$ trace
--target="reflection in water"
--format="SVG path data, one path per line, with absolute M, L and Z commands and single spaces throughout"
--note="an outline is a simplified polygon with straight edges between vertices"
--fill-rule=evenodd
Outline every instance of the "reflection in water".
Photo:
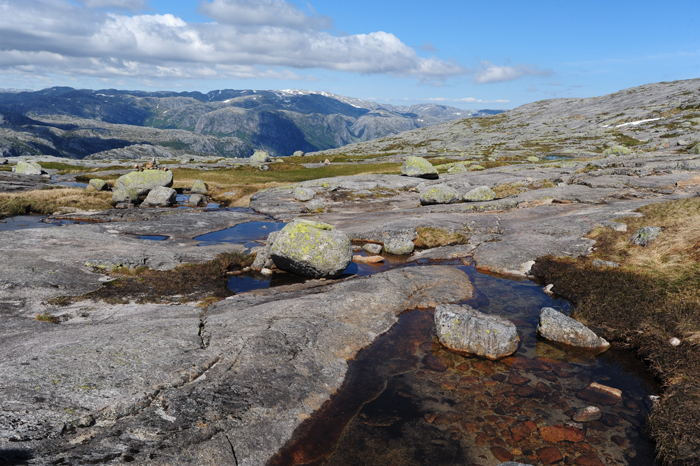
M 20 216 L 9 217 L 0 221 L 0 231 L 8 231 L 28 229 L 53 227 L 70 224 L 80 223 L 80 222 L 64 220 L 49 219 L 45 216 L 37 215 L 24 215 Z
M 193 239 L 204 245 L 224 244 L 226 243 L 243 244 L 249 248 L 261 245 L 269 233 L 281 230 L 287 224 L 275 222 L 254 221 L 240 224 L 233 227 L 199 236 Z
M 653 448 L 642 433 L 647 412 L 642 398 L 658 389 L 640 362 L 627 352 L 612 349 L 598 356 L 566 350 L 537 339 L 535 332 L 540 309 L 545 306 L 568 310 L 568 304 L 551 299 L 532 282 L 506 280 L 478 273 L 472 266 L 458 266 L 471 277 L 479 293 L 467 303 L 484 312 L 502 315 L 517 325 L 521 341 L 517 354 L 497 362 L 461 356 L 445 350 L 435 339 L 432 311 L 417 310 L 403 314 L 392 329 L 351 361 L 343 389 L 311 419 L 303 423 L 286 449 L 272 461 L 272 465 L 471 465 L 490 466 L 513 460 L 532 465 L 552 463 L 594 465 L 609 464 L 654 465 Z M 596 404 L 576 397 L 592 380 L 623 390 L 623 401 L 614 405 L 598 405 L 604 414 L 599 420 L 586 422 L 582 439 L 564 428 L 565 438 L 555 439 L 548 436 L 546 426 L 562 426 L 571 421 L 576 409 Z
M 143 236 L 138 236 L 137 239 L 146 240 L 158 241 L 162 241 L 166 240 L 169 236 L 153 235 L 141 235 Z

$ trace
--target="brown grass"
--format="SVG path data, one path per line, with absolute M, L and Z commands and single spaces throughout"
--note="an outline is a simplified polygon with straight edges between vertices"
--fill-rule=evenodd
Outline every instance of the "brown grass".
M 636 349 L 656 376 L 664 382 L 665 390 L 662 401 L 649 418 L 649 433 L 656 442 L 659 455 L 665 465 L 700 464 L 700 283 L 700 199 L 695 198 L 647 206 L 641 210 L 645 217 L 618 220 L 629 225 L 626 233 L 597 228 L 589 237 L 596 239 L 596 251 L 590 257 L 574 259 L 547 257 L 539 259 L 532 271 L 545 282 L 554 284 L 554 291 L 575 303 L 577 317 L 603 328 L 607 337 L 621 344 Z M 630 245 L 629 238 L 640 226 L 659 226 L 663 228 L 661 236 L 646 248 Z M 594 268 L 590 262 L 596 258 L 620 262 L 620 268 Z M 682 339 L 682 345 L 673 348 L 668 342 L 673 336 Z
M 16 193 L 0 193 L 0 217 L 34 213 L 48 215 L 67 209 L 96 210 L 104 210 L 113 206 L 111 193 L 93 191 L 77 188 L 54 188 Z
M 462 244 L 466 244 L 468 240 L 468 234 L 458 231 L 450 231 L 438 228 L 430 227 L 418 227 L 416 230 L 418 235 L 414 242 L 415 246 L 421 248 L 431 248 L 450 245 Z

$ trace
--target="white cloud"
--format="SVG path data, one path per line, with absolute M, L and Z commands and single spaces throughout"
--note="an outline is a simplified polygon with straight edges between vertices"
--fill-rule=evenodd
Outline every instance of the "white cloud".
M 136 11 L 145 9 L 147 6 L 146 0 L 78 0 L 89 8 L 113 8 Z
M 486 61 L 481 61 L 481 68 L 477 69 L 475 74 L 474 81 L 478 84 L 503 82 L 516 80 L 524 76 L 551 76 L 554 71 L 547 69 L 541 69 L 536 65 L 531 65 L 521 64 L 513 66 L 498 66 Z
M 255 3 L 238 0 L 213 0 L 202 4 L 202 8 L 218 20 L 210 23 L 190 23 L 170 14 L 127 15 L 81 7 L 64 0 L 0 0 L 0 75 L 11 70 L 22 71 L 19 67 L 33 66 L 33 73 L 103 78 L 182 79 L 237 78 L 314 79 L 292 70 L 322 69 L 367 74 L 389 74 L 397 76 L 413 76 L 427 81 L 465 74 L 469 71 L 455 62 L 422 57 L 393 34 L 381 31 L 339 37 L 318 28 L 329 20 L 317 15 L 307 15 L 296 7 L 280 0 L 265 0 Z M 92 2 L 126 5 L 133 0 L 85 0 L 86 4 Z M 241 26 L 237 22 L 246 17 L 249 24 Z M 242 12 L 243 16 L 236 16 L 231 12 Z

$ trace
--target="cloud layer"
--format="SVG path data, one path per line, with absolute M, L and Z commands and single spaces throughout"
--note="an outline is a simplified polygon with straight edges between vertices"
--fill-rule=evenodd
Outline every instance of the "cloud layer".
M 553 74 L 553 70 L 541 69 L 535 65 L 529 65 L 521 64 L 513 66 L 498 66 L 486 61 L 481 61 L 481 68 L 477 69 L 474 78 L 474 82 L 478 84 L 495 83 L 513 81 L 525 76 L 543 76 L 548 77 Z
M 306 79 L 302 70 L 321 69 L 367 74 L 385 74 L 416 77 L 422 80 L 435 80 L 464 74 L 469 71 L 458 64 L 433 57 L 423 58 L 393 34 L 381 31 L 338 37 L 327 31 L 332 25 L 331 18 L 301 11 L 296 6 L 281 0 L 205 0 L 198 10 L 214 20 L 207 23 L 188 23 L 170 14 L 143 14 L 130 16 L 106 11 L 101 7 L 137 8 L 144 3 L 139 0 L 82 0 L 87 8 L 61 0 L 0 0 L 0 69 L 7 73 L 55 74 L 107 78 L 177 79 L 254 78 Z

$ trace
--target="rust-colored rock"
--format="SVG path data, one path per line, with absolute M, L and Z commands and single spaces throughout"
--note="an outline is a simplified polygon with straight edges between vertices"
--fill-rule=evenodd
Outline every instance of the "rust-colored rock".
M 478 433 L 475 439 L 475 444 L 480 446 L 485 444 L 488 443 L 488 437 L 483 433 Z
M 377 256 L 371 256 L 353 255 L 352 260 L 353 262 L 360 263 L 367 263 L 372 264 L 377 263 L 384 262 L 384 257 L 376 255 Z
M 514 436 L 517 435 L 522 438 L 526 438 L 530 436 L 537 428 L 536 424 L 531 421 L 527 421 L 519 424 L 511 429 L 511 432 Z
M 463 431 L 467 433 L 476 432 L 480 429 L 479 428 L 477 424 L 471 422 L 461 421 L 460 422 L 459 424 Z
M 524 385 L 530 382 L 531 379 L 524 377 L 517 373 L 512 373 L 508 378 L 508 383 L 512 384 L 513 385 Z
M 623 449 L 627 447 L 629 443 L 629 439 L 615 435 L 611 437 L 611 440 L 621 448 Z
M 545 426 L 539 428 L 539 433 L 543 440 L 554 443 L 565 441 L 577 443 L 585 440 L 585 430 L 579 429 L 573 427 L 561 425 L 556 425 L 554 426 Z
M 439 415 L 431 413 L 428 413 L 424 414 L 424 416 L 425 420 L 426 419 L 428 423 L 433 423 L 434 421 L 438 416 Z
M 604 464 L 597 456 L 593 455 L 584 455 L 586 456 L 581 456 L 574 461 L 574 464 L 578 466 L 604 466 Z
M 579 398 L 595 403 L 606 405 L 612 405 L 617 403 L 622 400 L 622 392 L 617 389 L 600 384 L 594 382 L 584 389 L 578 392 L 576 396 Z
M 514 457 L 509 451 L 502 447 L 498 446 L 491 447 L 491 452 L 499 461 L 504 462 L 513 461 Z
M 557 463 L 563 460 L 561 453 L 556 447 L 546 447 L 540 449 L 536 451 L 537 455 L 542 463 L 546 465 L 553 464 Z
M 462 419 L 463 417 L 461 414 L 453 412 L 441 414 L 434 419 L 433 423 L 437 425 L 449 425 L 454 423 Z
M 602 414 L 599 408 L 592 406 L 587 406 L 589 407 L 582 408 L 578 410 L 573 414 L 572 419 L 577 422 L 586 422 L 593 421 L 597 420 L 601 418 Z
M 447 370 L 447 369 L 437 357 L 430 355 L 426 355 L 423 359 L 423 363 L 425 367 L 431 370 L 439 372 L 443 372 Z

